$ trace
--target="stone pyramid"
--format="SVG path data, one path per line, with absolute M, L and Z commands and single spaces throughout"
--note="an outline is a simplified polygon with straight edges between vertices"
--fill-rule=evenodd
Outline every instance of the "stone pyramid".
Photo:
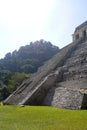
M 73 36 L 73 42 L 68 45 L 60 50 L 53 58 L 48 61 L 41 67 L 39 69 L 31 78 L 23 82 L 17 89 L 17 90 L 12 93 L 4 102 L 4 104 L 24 105 L 45 105 L 58 107 L 62 108 L 77 109 L 87 109 L 87 21 L 86 21 L 76 28 L 74 33 Z

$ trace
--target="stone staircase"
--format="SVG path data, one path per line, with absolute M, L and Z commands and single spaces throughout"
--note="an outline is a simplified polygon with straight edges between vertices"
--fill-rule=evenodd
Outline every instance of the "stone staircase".
M 44 101 L 44 105 L 49 105 L 57 107 L 67 108 L 72 109 L 87 109 L 87 41 L 85 41 L 80 44 L 78 44 L 75 50 L 71 53 L 70 58 L 69 56 L 61 67 L 63 70 L 62 80 L 60 82 L 56 82 L 55 86 L 51 89 L 50 90 L 46 97 Z

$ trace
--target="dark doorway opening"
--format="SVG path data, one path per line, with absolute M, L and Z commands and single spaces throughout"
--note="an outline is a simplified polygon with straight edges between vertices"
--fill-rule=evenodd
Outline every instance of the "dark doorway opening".
M 83 33 L 83 37 L 86 37 L 86 30 L 84 30 Z
M 76 35 L 76 40 L 79 39 L 79 34 Z
M 87 94 L 84 94 L 83 98 L 82 105 L 81 109 L 87 110 Z

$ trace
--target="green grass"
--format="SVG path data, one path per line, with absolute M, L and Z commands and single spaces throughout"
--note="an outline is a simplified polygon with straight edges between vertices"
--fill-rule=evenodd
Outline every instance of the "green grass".
M 5 106 L 1 105 L 0 108 L 0 130 L 87 130 L 87 111 L 85 110 L 69 110 L 61 109 L 50 107 L 43 107 L 37 106 L 39 107 L 33 106 L 27 106 L 23 107 L 13 106 Z

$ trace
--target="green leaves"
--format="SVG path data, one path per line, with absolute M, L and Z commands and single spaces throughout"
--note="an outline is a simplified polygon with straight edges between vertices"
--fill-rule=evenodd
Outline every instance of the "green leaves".
M 10 73 L 10 75 L 0 77 L 3 78 L 1 80 L 0 93 L 0 101 L 1 101 L 8 97 L 10 93 L 11 94 L 13 91 L 17 90 L 16 89 L 22 82 L 23 81 L 28 78 L 30 78 L 31 75 L 30 74 L 20 73 Z

